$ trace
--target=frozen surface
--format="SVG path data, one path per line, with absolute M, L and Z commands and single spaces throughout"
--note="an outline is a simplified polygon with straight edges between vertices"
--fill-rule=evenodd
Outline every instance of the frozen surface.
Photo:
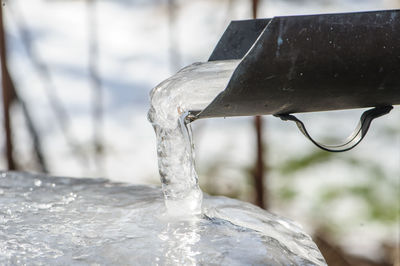
M 162 194 L 160 188 L 147 186 L 136 186 L 119 183 L 112 183 L 103 179 L 78 179 L 42 176 L 22 173 L 0 173 L 0 264 L 25 264 L 62 265 L 98 263 L 104 265 L 120 264 L 151 265 L 183 265 L 205 264 L 228 265 L 325 265 L 324 260 L 313 242 L 299 227 L 287 220 L 268 213 L 250 204 L 222 197 L 205 197 L 203 205 L 204 215 L 189 219 L 173 219 L 166 215 Z

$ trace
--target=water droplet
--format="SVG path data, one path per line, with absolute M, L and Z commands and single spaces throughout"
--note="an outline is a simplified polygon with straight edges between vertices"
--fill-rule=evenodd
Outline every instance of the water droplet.
M 35 179 L 34 184 L 35 186 L 40 187 L 42 185 L 42 181 L 38 179 Z

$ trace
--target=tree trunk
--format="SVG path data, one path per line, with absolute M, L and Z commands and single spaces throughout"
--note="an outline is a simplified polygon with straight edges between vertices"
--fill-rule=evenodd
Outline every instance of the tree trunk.
M 11 80 L 9 79 L 7 66 L 6 49 L 5 31 L 4 27 L 3 14 L 4 5 L 0 5 L 0 46 L 1 68 L 2 83 L 3 101 L 3 105 L 5 136 L 5 142 L 6 146 L 5 153 L 5 157 L 7 158 L 8 170 L 15 170 L 16 166 L 13 157 L 13 153 L 12 132 L 11 125 L 10 108 L 13 100 Z
M 263 136 L 263 121 L 261 116 L 255 116 L 254 120 L 256 135 L 256 140 L 257 140 L 256 144 L 257 154 L 255 167 L 254 174 L 254 182 L 256 194 L 256 204 L 260 207 L 265 209 L 269 208 L 266 200 L 266 189 L 264 188 L 265 176 L 264 152 L 265 147 L 262 136 Z M 252 14 L 254 19 L 257 19 L 257 14 L 259 1 L 257 0 L 252 0 Z

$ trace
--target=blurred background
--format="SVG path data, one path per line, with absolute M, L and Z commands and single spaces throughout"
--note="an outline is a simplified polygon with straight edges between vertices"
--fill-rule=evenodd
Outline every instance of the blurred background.
M 249 19 L 256 15 L 261 18 L 284 15 L 375 10 L 400 8 L 400 0 L 169 0 L 2 0 L 3 30 L 7 49 L 1 51 L 2 58 L 7 60 L 8 71 L 2 71 L 3 84 L 7 87 L 3 92 L 1 143 L 0 168 L 47 173 L 60 176 L 91 177 L 104 177 L 117 181 L 145 184 L 159 184 L 154 132 L 146 116 L 149 105 L 148 91 L 183 67 L 194 62 L 206 61 L 231 20 Z M 296 220 L 313 237 L 330 265 L 400 265 L 399 241 L 400 231 L 400 108 L 396 107 L 391 113 L 373 122 L 369 134 L 357 148 L 346 153 L 334 154 L 319 150 L 303 137 L 294 124 L 285 122 L 273 117 L 262 117 L 261 121 L 250 118 L 211 119 L 196 121 L 193 126 L 196 149 L 196 162 L 202 189 L 212 195 L 223 195 L 251 202 L 278 214 Z M 317 139 L 329 141 L 344 138 L 353 130 L 363 110 L 354 110 L 300 115 Z

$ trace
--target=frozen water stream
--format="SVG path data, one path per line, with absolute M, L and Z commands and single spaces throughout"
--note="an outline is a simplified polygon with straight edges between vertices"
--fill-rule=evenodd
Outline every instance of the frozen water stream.
M 157 137 L 157 147 L 159 171 L 161 178 L 166 205 L 170 214 L 176 215 L 199 214 L 201 210 L 202 193 L 198 185 L 198 178 L 195 170 L 193 144 L 191 138 L 191 130 L 190 125 L 186 126 L 184 120 L 186 112 L 190 110 L 202 110 L 215 98 L 218 93 L 224 90 L 233 72 L 240 60 L 227 60 L 202 63 L 196 63 L 186 67 L 170 78 L 164 81 L 152 90 L 151 95 L 151 107 L 148 114 L 149 119 L 153 126 Z
M 26 264 L 31 265 L 85 265 L 89 264 L 112 265 L 210 265 L 325 265 L 324 260 L 312 240 L 290 221 L 270 214 L 252 205 L 228 198 L 205 196 L 203 203 L 203 216 L 193 219 L 172 219 L 164 215 L 165 207 L 161 190 L 157 187 L 128 185 L 119 183 L 112 183 L 102 179 L 83 179 L 51 177 L 11 172 L 0 174 L 0 265 Z

